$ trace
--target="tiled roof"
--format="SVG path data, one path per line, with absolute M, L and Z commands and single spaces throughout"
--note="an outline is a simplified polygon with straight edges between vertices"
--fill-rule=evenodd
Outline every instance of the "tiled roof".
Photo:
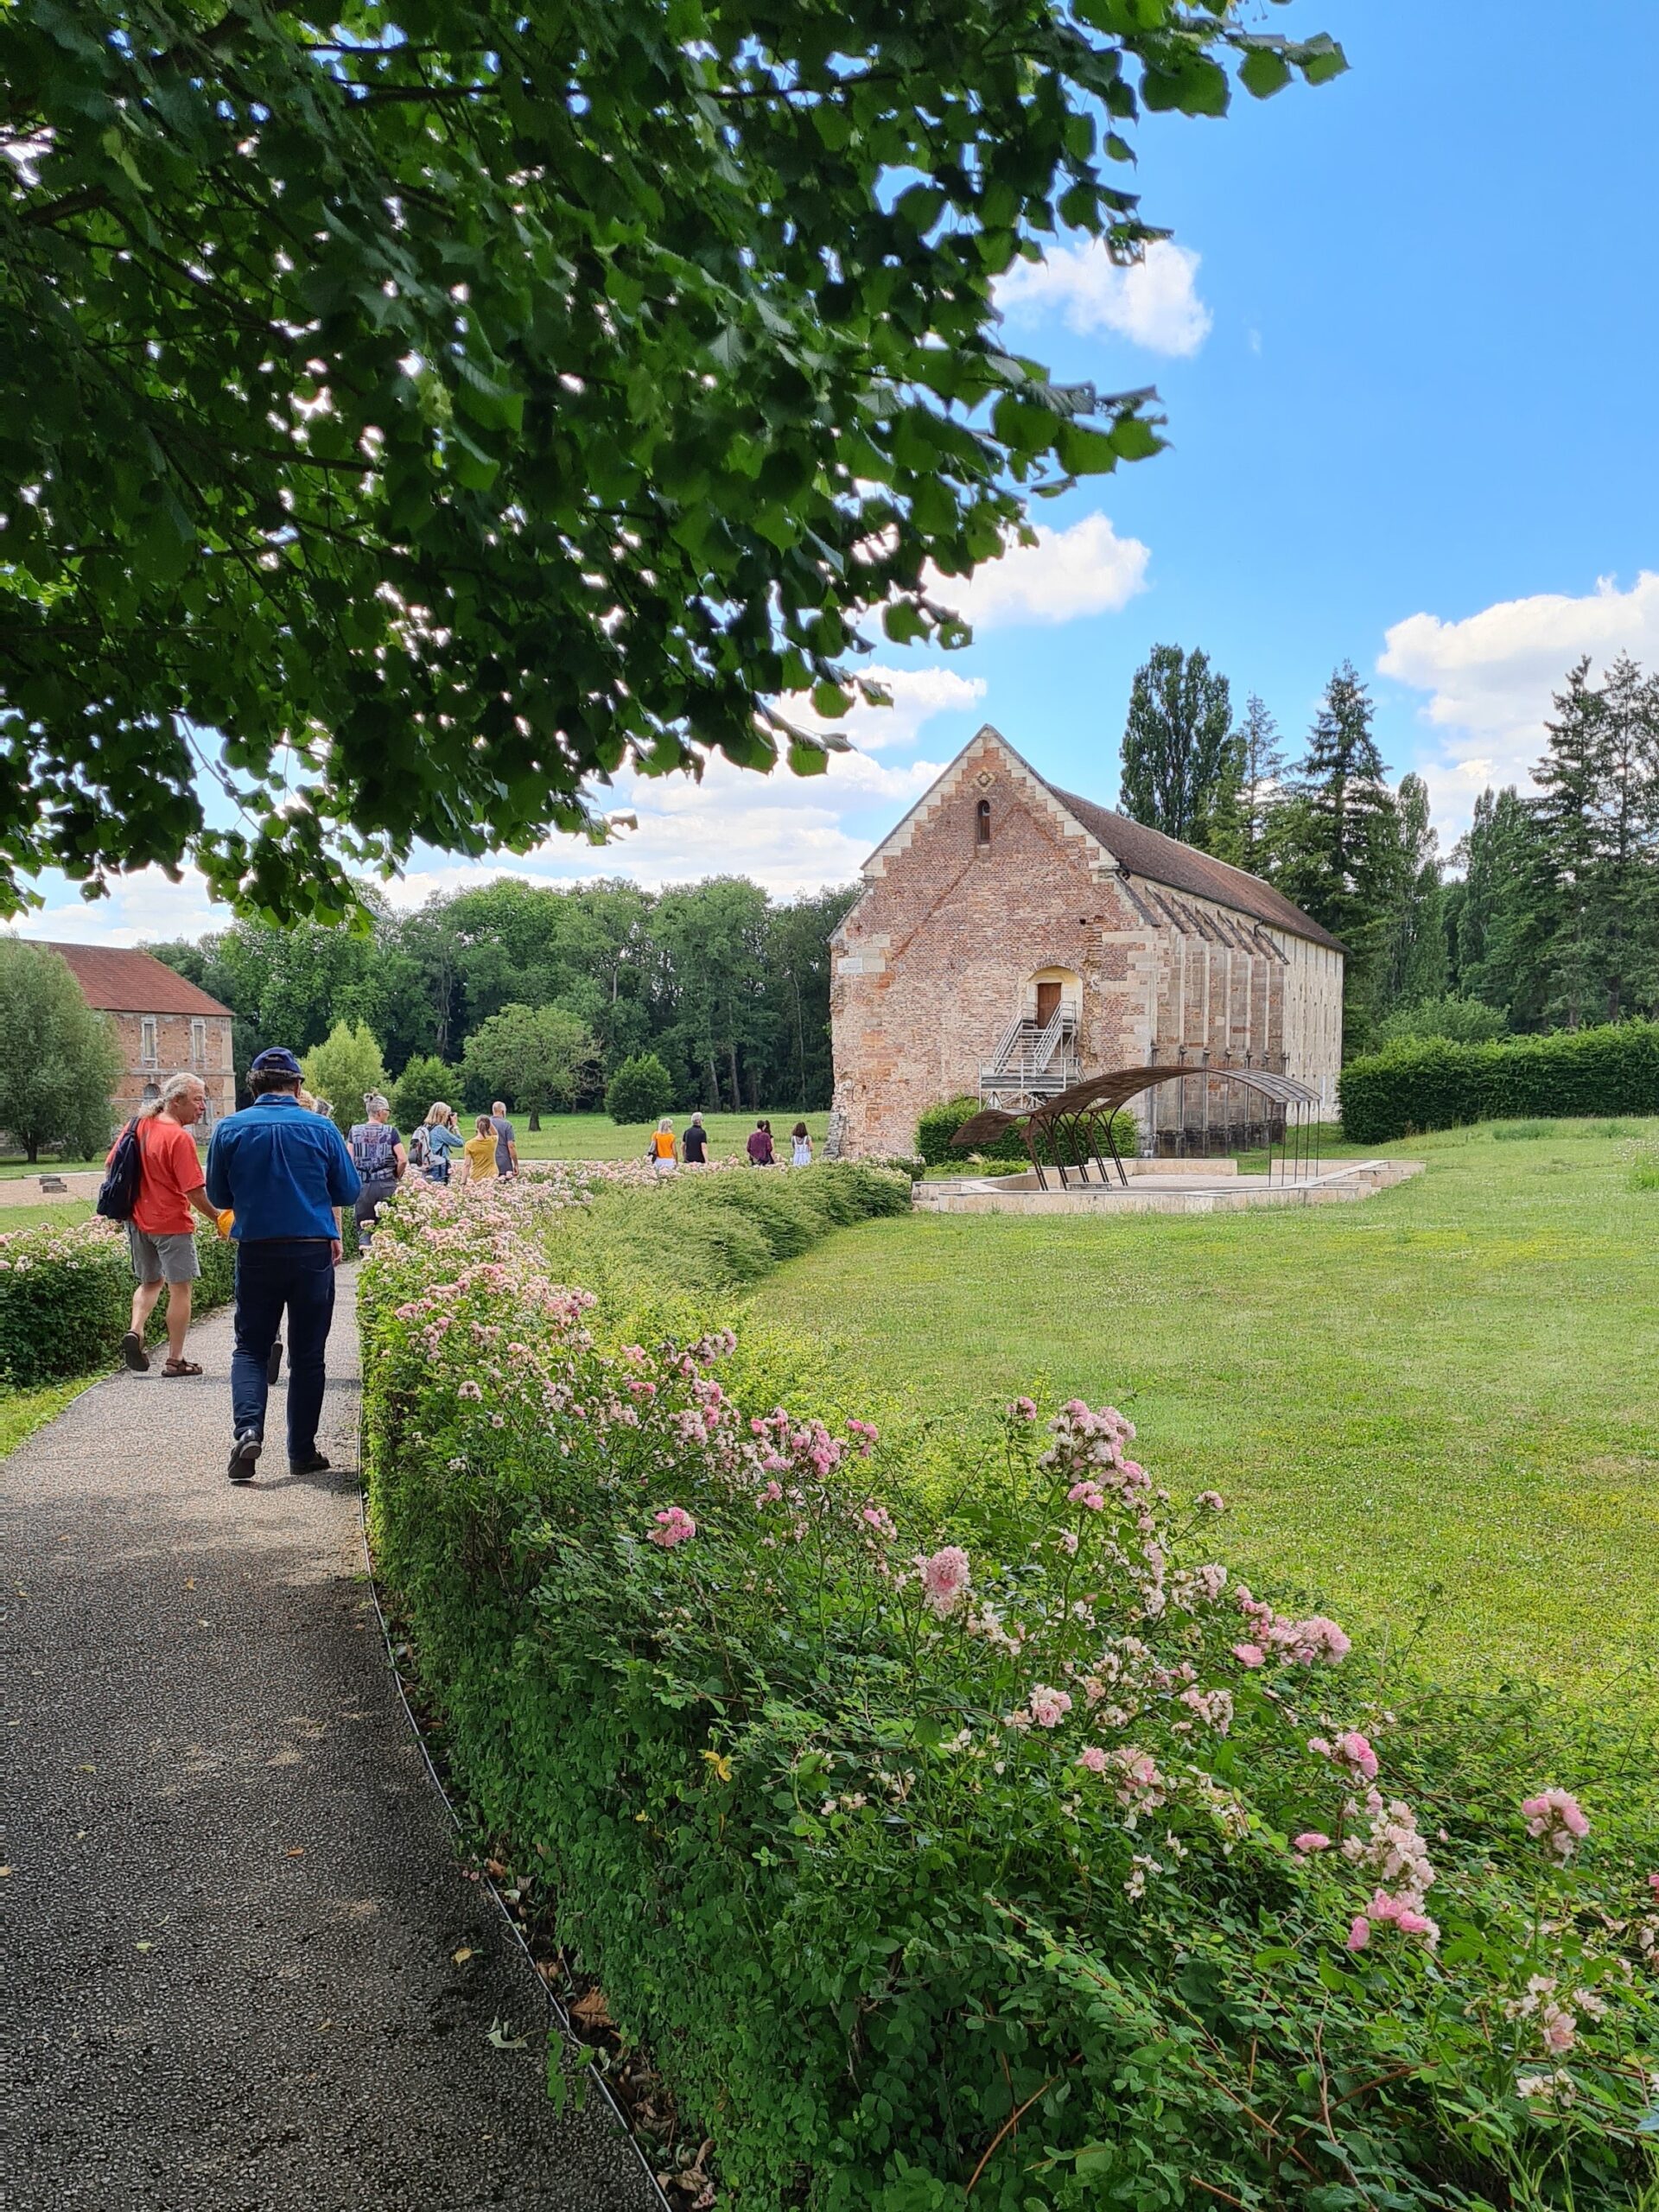
M 1073 817 L 1131 874 L 1192 896 L 1203 898 L 1317 944 L 1341 951 L 1344 949 L 1336 938 L 1269 883 L 1151 828 L 1050 785 L 1046 786 Z
M 141 950 L 77 944 L 52 943 L 41 948 L 60 955 L 68 964 L 89 1005 L 99 1010 L 145 1014 L 229 1016 L 232 1011 L 153 955 Z

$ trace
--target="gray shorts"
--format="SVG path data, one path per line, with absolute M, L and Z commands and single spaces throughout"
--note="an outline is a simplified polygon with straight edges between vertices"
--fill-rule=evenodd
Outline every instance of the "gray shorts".
M 133 1275 L 141 1282 L 184 1283 L 198 1278 L 201 1270 L 194 1232 L 151 1235 L 138 1229 L 134 1223 L 127 1223 Z

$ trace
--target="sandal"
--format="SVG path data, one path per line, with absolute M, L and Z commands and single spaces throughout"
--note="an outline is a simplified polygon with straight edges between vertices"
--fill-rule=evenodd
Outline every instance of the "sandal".
M 169 1378 L 201 1376 L 204 1370 L 201 1365 L 188 1359 L 175 1361 L 169 1358 L 163 1364 L 162 1373 L 164 1378 Z

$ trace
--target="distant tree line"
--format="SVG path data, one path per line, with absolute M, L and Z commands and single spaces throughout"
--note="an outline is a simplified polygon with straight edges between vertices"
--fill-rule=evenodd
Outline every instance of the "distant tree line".
M 653 1053 L 668 1071 L 677 1104 L 689 1108 L 823 1107 L 831 1093 L 829 937 L 856 895 L 850 887 L 779 902 L 747 878 L 722 877 L 653 893 L 617 879 L 561 890 L 507 876 L 402 913 L 366 889 L 367 926 L 277 928 L 243 920 L 196 941 L 155 944 L 149 949 L 232 1008 L 240 1076 L 250 1052 L 276 1040 L 304 1053 L 324 1045 L 339 1026 L 372 1038 L 390 1081 L 410 1071 L 410 1093 L 424 1087 L 470 1107 L 502 1094 L 526 1111 L 596 1104 L 623 1062 Z
M 1532 1032 L 1659 1011 L 1659 681 L 1622 656 L 1594 686 L 1587 657 L 1570 672 L 1555 703 L 1534 795 L 1484 791 L 1470 831 L 1442 861 L 1422 779 L 1408 773 L 1391 785 L 1372 731 L 1373 702 L 1349 662 L 1334 671 L 1299 759 L 1289 762 L 1273 716 L 1254 694 L 1235 720 L 1229 683 L 1200 652 L 1158 645 L 1134 679 L 1122 752 L 1122 807 L 1134 817 L 1270 880 L 1347 946 L 1344 1050 L 1351 1054 L 1403 1034 L 1440 1033 L 1471 1041 L 1510 1031 Z

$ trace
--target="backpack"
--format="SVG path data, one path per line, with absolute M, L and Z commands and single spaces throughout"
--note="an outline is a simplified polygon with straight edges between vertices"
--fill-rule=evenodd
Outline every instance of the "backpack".
M 412 1165 L 423 1169 L 429 1162 L 429 1138 L 426 1125 L 423 1124 L 416 1127 L 411 1134 L 407 1148 L 408 1157 Z
M 367 1183 L 394 1179 L 397 1171 L 393 1147 L 398 1140 L 390 1124 L 368 1122 L 353 1127 L 350 1136 L 350 1150 L 361 1181 Z
M 143 1149 L 137 1135 L 137 1123 L 136 1116 L 123 1130 L 114 1147 L 95 1201 L 95 1213 L 115 1222 L 128 1223 L 132 1219 L 139 1198 L 142 1178 Z

